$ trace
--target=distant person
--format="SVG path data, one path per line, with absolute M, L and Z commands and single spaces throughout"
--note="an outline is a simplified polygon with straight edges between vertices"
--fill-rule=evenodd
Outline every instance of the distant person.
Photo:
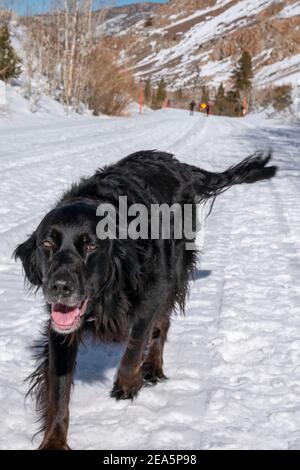
M 194 110 L 196 106 L 196 102 L 193 100 L 192 100 L 189 106 L 190 108 L 190 115 L 192 116 L 194 114 Z
M 207 103 L 206 107 L 206 111 L 207 117 L 209 117 L 210 111 L 210 103 Z

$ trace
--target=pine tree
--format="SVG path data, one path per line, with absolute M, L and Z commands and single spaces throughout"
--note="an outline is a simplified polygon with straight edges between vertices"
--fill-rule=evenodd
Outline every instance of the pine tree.
M 182 87 L 180 87 L 176 90 L 175 95 L 176 100 L 181 101 L 182 101 L 184 97 L 183 96 L 183 92 Z
M 239 90 L 230 90 L 226 95 L 226 110 L 228 115 L 233 116 L 242 116 L 243 107 L 241 99 Z
M 206 104 L 210 101 L 209 92 L 208 88 L 206 86 L 202 86 L 201 89 L 201 103 L 205 103 Z
M 214 107 L 214 113 L 217 114 L 222 115 L 226 114 L 226 101 L 225 92 L 222 82 L 219 87 L 215 98 Z
M 252 58 L 250 54 L 246 51 L 244 51 L 241 56 L 237 64 L 236 68 L 232 71 L 232 76 L 234 83 L 234 89 L 245 92 L 249 92 L 251 88 L 251 80 L 253 76 L 252 67 Z
M 17 78 L 21 73 L 21 61 L 17 55 L 12 45 L 11 44 L 9 30 L 7 25 L 5 25 L 0 28 L 0 80 L 6 81 L 12 78 Z
M 166 86 L 165 82 L 163 78 L 161 78 L 160 82 L 159 82 L 156 94 L 155 101 L 156 106 L 161 106 L 164 101 L 165 101 L 166 97 Z
M 144 94 L 145 101 L 148 105 L 151 101 L 152 93 L 151 82 L 150 78 L 148 78 L 145 85 Z
M 244 51 L 241 56 L 235 68 L 232 72 L 233 88 L 227 95 L 227 99 L 229 106 L 230 114 L 236 116 L 242 116 L 243 112 L 243 101 L 244 97 L 247 97 L 248 109 L 251 108 L 251 91 L 252 85 L 251 80 L 253 76 L 252 67 L 252 58 L 250 54 L 246 51 Z
M 216 100 L 222 101 L 224 99 L 225 95 L 225 91 L 223 85 L 223 84 L 222 82 L 219 86 L 216 97 Z

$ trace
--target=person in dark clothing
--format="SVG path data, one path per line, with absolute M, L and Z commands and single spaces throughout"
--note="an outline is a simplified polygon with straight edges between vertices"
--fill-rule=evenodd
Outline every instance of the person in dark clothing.
M 193 100 L 192 100 L 189 106 L 190 108 L 190 115 L 192 116 L 194 114 L 194 110 L 196 105 L 196 102 Z
M 207 117 L 209 117 L 210 111 L 210 103 L 207 103 L 206 107 L 206 111 Z

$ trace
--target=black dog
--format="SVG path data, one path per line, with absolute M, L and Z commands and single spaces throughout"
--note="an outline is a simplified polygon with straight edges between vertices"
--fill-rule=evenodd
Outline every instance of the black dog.
M 186 236 L 178 240 L 174 235 L 174 221 L 171 220 L 171 235 L 168 240 L 161 236 L 156 239 L 99 239 L 96 234 L 96 228 L 99 218 L 96 214 L 97 207 L 107 202 L 118 208 L 119 196 L 127 196 L 129 206 L 135 203 L 143 203 L 149 210 L 152 204 L 191 204 L 194 210 L 197 202 L 206 201 L 235 184 L 249 183 L 273 177 L 276 172 L 276 166 L 265 167 L 271 156 L 256 154 L 222 173 L 211 173 L 190 165 L 181 163 L 170 154 L 154 151 L 141 151 L 99 171 L 93 176 L 72 187 L 45 217 L 30 238 L 16 249 L 15 256 L 22 261 L 27 279 L 32 286 L 42 287 L 49 313 L 46 331 L 47 338 L 36 370 L 31 377 L 31 391 L 36 391 L 38 408 L 42 415 L 44 436 L 40 449 L 68 449 L 67 436 L 69 417 L 68 405 L 78 346 L 82 335 L 90 331 L 95 337 L 105 341 L 118 341 L 127 340 L 127 348 L 122 359 L 111 394 L 116 399 L 133 399 L 146 381 L 154 383 L 164 378 L 163 365 L 163 349 L 169 327 L 171 313 L 175 308 L 184 309 L 189 277 L 195 265 L 196 249 L 186 250 Z M 195 209 L 192 218 L 195 223 Z

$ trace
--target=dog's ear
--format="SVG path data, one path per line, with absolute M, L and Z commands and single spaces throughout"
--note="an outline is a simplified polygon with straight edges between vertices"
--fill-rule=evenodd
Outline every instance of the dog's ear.
M 37 260 L 36 245 L 36 236 L 35 231 L 28 239 L 28 240 L 21 244 L 17 247 L 13 254 L 15 259 L 20 259 L 22 263 L 26 278 L 32 284 L 36 286 L 40 286 L 42 284 L 41 275 Z

